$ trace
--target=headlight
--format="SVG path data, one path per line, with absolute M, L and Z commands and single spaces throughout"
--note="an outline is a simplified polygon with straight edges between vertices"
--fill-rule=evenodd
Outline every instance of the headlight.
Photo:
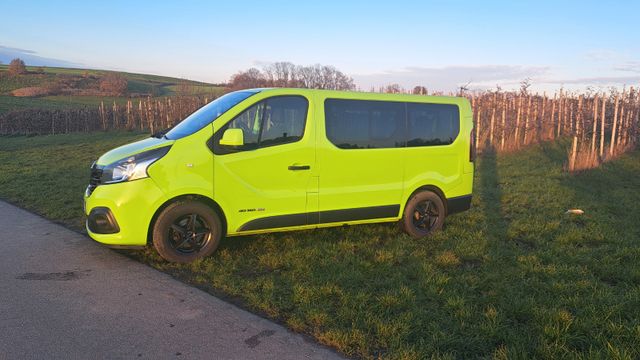
M 139 153 L 126 158 L 122 159 L 104 167 L 101 178 L 101 184 L 107 184 L 134 180 L 148 177 L 147 170 L 149 166 L 168 153 L 170 146 L 166 146 L 159 148 Z

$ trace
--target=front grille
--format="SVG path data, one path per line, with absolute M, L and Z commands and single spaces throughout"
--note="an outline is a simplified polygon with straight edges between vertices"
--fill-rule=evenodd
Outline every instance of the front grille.
M 101 178 L 102 176 L 103 170 L 101 166 L 99 166 L 94 162 L 91 167 L 91 171 L 88 190 L 89 194 L 90 195 L 101 182 Z

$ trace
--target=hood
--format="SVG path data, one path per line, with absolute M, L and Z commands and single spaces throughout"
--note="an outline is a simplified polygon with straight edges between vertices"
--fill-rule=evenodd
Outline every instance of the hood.
M 144 151 L 169 145 L 174 143 L 176 140 L 169 140 L 165 138 L 158 138 L 150 137 L 139 141 L 124 145 L 109 151 L 102 155 L 96 162 L 99 165 L 108 165 L 122 159 Z

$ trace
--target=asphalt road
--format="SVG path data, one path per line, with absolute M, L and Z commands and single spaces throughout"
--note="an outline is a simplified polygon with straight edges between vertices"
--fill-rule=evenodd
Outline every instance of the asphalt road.
M 338 355 L 276 324 L 238 308 L 206 293 L 177 281 L 169 276 L 103 247 L 84 236 L 6 203 L 0 203 L 0 359 L 44 358 L 49 359 L 124 358 L 146 359 L 337 359 Z

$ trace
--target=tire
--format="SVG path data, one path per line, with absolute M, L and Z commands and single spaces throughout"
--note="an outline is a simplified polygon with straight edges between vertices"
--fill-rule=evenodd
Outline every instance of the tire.
M 416 193 L 409 199 L 405 207 L 401 223 L 404 231 L 412 237 L 417 239 L 427 237 L 440 230 L 443 226 L 446 215 L 446 211 L 443 201 L 439 195 L 431 191 L 424 190 Z
M 161 257 L 169 262 L 186 263 L 211 255 L 218 247 L 222 233 L 221 221 L 216 212 L 208 206 L 202 203 L 194 201 L 187 201 L 173 203 L 164 209 L 158 217 L 153 228 L 153 245 Z

